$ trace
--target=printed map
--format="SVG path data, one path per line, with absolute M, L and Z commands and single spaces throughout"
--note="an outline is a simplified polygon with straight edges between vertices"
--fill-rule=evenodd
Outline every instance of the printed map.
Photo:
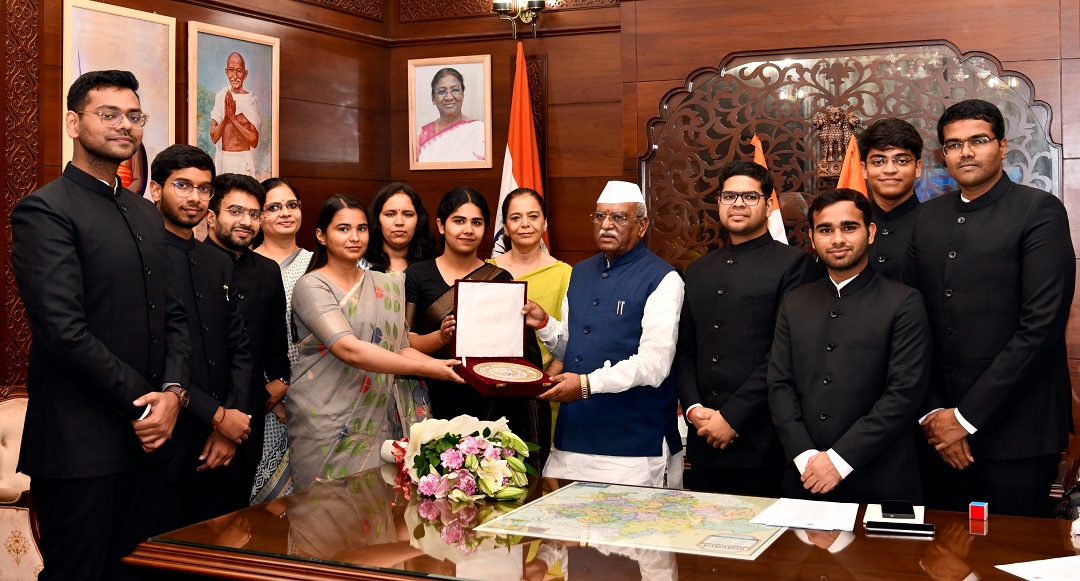
M 756 559 L 785 529 L 776 527 L 750 524 L 750 520 L 777 499 L 704 493 L 688 491 L 578 482 L 572 484 L 477 527 L 478 531 L 522 535 L 583 543 L 653 549 L 748 560 Z

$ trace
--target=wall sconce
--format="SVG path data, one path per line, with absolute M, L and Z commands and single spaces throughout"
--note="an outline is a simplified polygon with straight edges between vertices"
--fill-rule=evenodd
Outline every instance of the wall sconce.
M 494 0 L 492 10 L 498 14 L 500 19 L 508 20 L 512 27 L 513 38 L 517 40 L 517 22 L 532 25 L 534 39 L 538 36 L 536 27 L 540 12 L 546 8 L 545 0 Z

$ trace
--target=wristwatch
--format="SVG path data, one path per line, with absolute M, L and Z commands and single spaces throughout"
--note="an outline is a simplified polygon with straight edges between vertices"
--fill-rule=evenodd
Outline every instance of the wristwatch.
M 173 384 L 165 387 L 162 392 L 172 393 L 178 397 L 180 408 L 186 408 L 189 403 L 189 396 L 187 390 L 178 385 Z

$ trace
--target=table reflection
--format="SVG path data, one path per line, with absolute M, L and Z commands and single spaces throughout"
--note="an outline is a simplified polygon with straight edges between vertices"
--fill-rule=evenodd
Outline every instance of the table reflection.
M 447 500 L 420 498 L 412 488 L 395 484 L 395 467 L 388 465 L 162 535 L 140 546 L 129 560 L 141 565 L 236 578 L 340 578 L 340 571 L 351 569 L 375 571 L 374 578 L 396 579 L 418 574 L 477 580 L 576 581 L 638 579 L 656 581 L 711 579 L 864 579 L 913 578 L 951 580 L 1003 577 L 993 565 L 1076 554 L 1068 535 L 1068 522 L 993 515 L 993 531 L 970 531 L 966 514 L 929 511 L 926 520 L 938 526 L 936 539 L 912 539 L 867 536 L 859 524 L 854 532 L 789 531 L 780 536 L 757 561 L 747 561 L 617 546 L 600 546 L 475 531 L 475 527 L 521 505 L 517 503 L 456 504 Z M 539 479 L 532 484 L 531 499 L 559 487 L 559 482 Z M 327 574 L 296 577 L 295 569 Z

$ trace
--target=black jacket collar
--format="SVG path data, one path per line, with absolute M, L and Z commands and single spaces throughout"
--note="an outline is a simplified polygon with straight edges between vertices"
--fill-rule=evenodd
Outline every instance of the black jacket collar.
M 876 201 L 872 201 L 872 213 L 874 217 L 885 221 L 889 221 L 897 219 L 909 213 L 919 206 L 920 202 L 917 196 L 913 193 L 909 198 L 888 212 L 879 207 Z

